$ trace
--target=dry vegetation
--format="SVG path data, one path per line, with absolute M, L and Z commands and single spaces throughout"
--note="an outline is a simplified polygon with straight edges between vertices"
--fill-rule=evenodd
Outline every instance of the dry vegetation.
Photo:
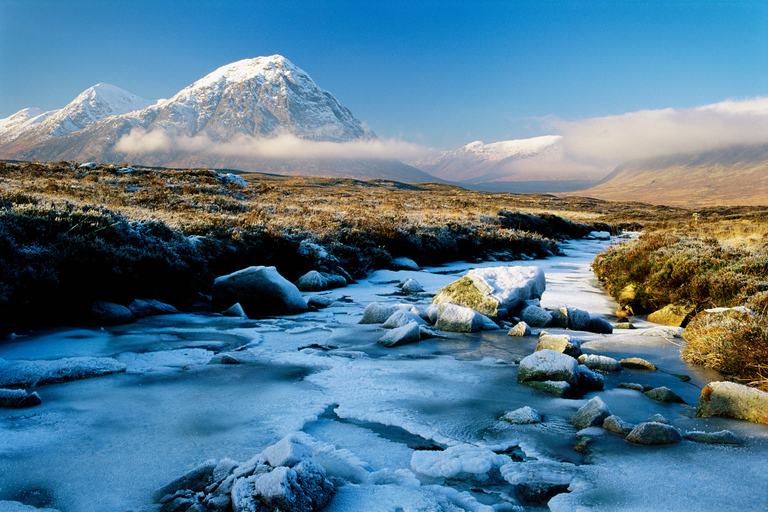
M 209 170 L 178 170 L 100 166 L 85 169 L 72 162 L 48 163 L 0 163 L 0 323 L 6 331 L 21 323 L 60 322 L 80 318 L 84 307 L 95 299 L 126 303 L 135 298 L 157 298 L 185 308 L 205 297 L 215 276 L 253 265 L 273 265 L 291 281 L 319 264 L 311 256 L 298 254 L 299 243 L 307 240 L 324 246 L 353 277 L 362 277 L 374 269 L 389 267 L 393 257 L 406 256 L 425 266 L 456 260 L 539 258 L 558 252 L 557 239 L 582 236 L 592 229 L 611 229 L 597 220 L 606 202 L 559 199 L 552 196 L 489 195 L 435 184 L 415 186 L 383 181 L 364 182 L 346 179 L 294 178 L 254 174 L 242 175 L 249 185 L 243 188 L 233 176 Z

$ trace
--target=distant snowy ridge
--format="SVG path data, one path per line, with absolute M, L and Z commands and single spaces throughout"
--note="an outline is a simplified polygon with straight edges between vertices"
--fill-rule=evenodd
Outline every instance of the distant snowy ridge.
M 499 161 L 509 158 L 523 158 L 535 156 L 542 154 L 550 154 L 563 151 L 558 144 L 562 139 L 562 136 L 556 135 L 543 136 L 526 139 L 518 139 L 486 144 L 480 141 L 476 141 L 466 145 L 452 153 L 461 152 L 474 154 L 486 161 Z
M 17 138 L 22 135 L 33 138 L 39 142 L 55 137 L 59 137 L 82 129 L 92 124 L 107 118 L 145 108 L 154 102 L 139 97 L 120 88 L 104 83 L 100 83 L 84 91 L 62 109 L 45 112 L 35 108 L 25 109 L 7 118 L 0 121 L 0 141 L 9 141 Z M 25 118 L 23 122 L 17 122 Z

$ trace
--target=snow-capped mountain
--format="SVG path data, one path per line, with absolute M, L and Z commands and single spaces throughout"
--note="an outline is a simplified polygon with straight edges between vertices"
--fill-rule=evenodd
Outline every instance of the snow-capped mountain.
M 109 117 L 126 113 L 145 108 L 155 102 L 141 98 L 122 89 L 105 83 L 100 83 L 84 91 L 62 109 L 45 112 L 35 108 L 25 109 L 5 119 L 0 121 L 0 141 L 10 141 L 20 137 L 39 143 L 55 137 L 59 137 L 82 129 L 94 123 Z M 15 121 L 27 118 L 24 122 Z
M 542 179 L 531 175 L 530 165 L 533 161 L 548 160 L 556 160 L 562 157 L 563 149 L 561 144 L 562 136 L 549 135 L 526 139 L 512 140 L 486 144 L 479 141 L 472 142 L 456 150 L 445 152 L 434 158 L 412 162 L 411 165 L 442 179 L 463 183 L 477 183 L 512 179 L 531 180 Z
M 310 141 L 318 144 L 377 141 L 376 136 L 359 121 L 330 93 L 318 87 L 308 74 L 280 55 L 243 60 L 221 67 L 167 99 L 154 103 L 144 100 L 144 108 L 112 114 L 86 125 L 75 121 L 89 116 L 60 115 L 66 108 L 51 115 L 49 119 L 5 142 L 0 139 L 0 158 L 21 159 L 90 161 L 173 167 L 208 167 L 302 175 L 347 177 L 369 179 L 377 178 L 411 182 L 436 181 L 431 175 L 393 159 L 369 158 L 345 158 L 341 147 L 322 146 L 324 157 L 309 158 L 301 153 L 301 141 Z M 287 157 L 284 148 L 278 157 L 269 148 L 285 142 L 285 138 L 298 149 Z M 60 128 L 57 132 L 48 128 L 55 118 Z M 261 152 L 254 153 L 252 144 L 258 144 Z

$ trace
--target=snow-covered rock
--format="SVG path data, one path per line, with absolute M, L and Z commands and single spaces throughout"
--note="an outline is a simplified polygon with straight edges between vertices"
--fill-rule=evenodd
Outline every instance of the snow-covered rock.
M 402 327 L 411 323 L 415 323 L 420 326 L 423 325 L 425 326 L 429 324 L 419 316 L 408 310 L 399 309 L 392 314 L 382 325 L 383 328 L 392 329 Z
M 219 176 L 222 185 L 228 186 L 232 186 L 240 188 L 247 188 L 248 186 L 246 181 L 240 176 L 231 173 L 227 173 Z
M 609 232 L 605 231 L 591 231 L 587 236 L 587 238 L 591 239 L 602 240 L 610 240 L 611 236 Z
M 241 303 L 236 303 L 221 313 L 223 316 L 232 317 L 237 317 L 241 318 L 248 319 L 248 317 L 244 310 L 240 304 Z
M 490 330 L 499 329 L 498 325 L 489 318 L 472 309 L 452 304 L 445 303 L 439 305 L 437 318 L 435 325 L 435 329 L 442 331 L 453 332 L 477 332 L 483 330 Z
M 718 432 L 710 433 L 696 431 L 687 433 L 683 435 L 683 438 L 691 441 L 708 444 L 718 444 L 735 445 L 742 444 L 742 440 L 732 432 L 727 430 L 723 430 Z
M 591 370 L 604 371 L 609 372 L 620 371 L 622 367 L 617 360 L 607 356 L 592 354 L 583 354 L 578 357 L 578 362 L 584 365 Z
M 393 329 L 388 332 L 378 340 L 378 343 L 388 347 L 393 347 L 418 342 L 421 337 L 421 327 L 417 322 L 411 321 L 410 323 Z
M 24 408 L 36 406 L 41 404 L 41 400 L 37 392 L 29 393 L 23 389 L 6 389 L 0 388 L 0 408 Z
M 470 270 L 465 276 L 438 291 L 433 300 L 432 304 L 453 304 L 470 308 L 491 318 L 503 315 L 523 304 L 526 299 L 540 298 L 546 287 L 544 272 L 539 267 L 508 266 L 506 267 L 490 267 Z
M 710 382 L 702 391 L 700 400 L 697 408 L 696 417 L 723 416 L 749 421 L 768 424 L 768 393 L 754 388 L 731 382 Z
M 405 257 L 398 257 L 392 259 L 390 266 L 393 270 L 405 270 L 416 271 L 420 270 L 419 265 L 413 260 L 409 258 Z
M 522 309 L 520 313 L 520 319 L 533 327 L 545 327 L 549 325 L 552 320 L 552 314 L 539 306 L 533 305 L 529 305 Z
M 127 366 L 111 358 L 81 357 L 73 357 L 55 360 L 6 360 L 0 359 L 0 387 L 29 387 L 38 385 L 58 383 L 89 378 L 122 372 L 126 370 Z
M 524 407 L 511 411 L 505 413 L 500 419 L 513 424 L 527 424 L 542 423 L 542 417 L 539 412 L 529 406 L 524 406 Z
M 215 279 L 213 289 L 213 310 L 227 308 L 238 301 L 249 317 L 268 315 L 295 314 L 307 311 L 308 307 L 297 287 L 280 275 L 274 267 L 253 266 Z
M 548 349 L 543 349 L 532 354 L 521 360 L 518 370 L 517 380 L 520 382 L 535 381 L 563 381 L 574 387 L 578 386 L 578 361 L 572 357 L 565 354 Z
M 415 279 L 409 278 L 400 286 L 401 290 L 405 293 L 418 293 L 424 291 L 423 286 L 417 281 Z
M 637 426 L 629 423 L 614 415 L 610 415 L 603 421 L 602 428 L 609 431 L 624 436 L 626 436 Z
M 294 283 L 300 291 L 321 291 L 328 288 L 328 280 L 319 272 L 315 270 L 311 270 L 302 276 Z
M 492 468 L 501 466 L 512 460 L 507 456 L 499 455 L 487 448 L 466 444 L 462 444 L 449 447 L 443 451 L 415 451 L 411 458 L 411 468 L 415 473 L 434 478 L 449 478 L 464 474 L 482 475 L 488 473 Z
M 362 319 L 358 322 L 361 324 L 382 324 L 398 309 L 389 305 L 385 305 L 377 302 L 372 302 L 367 305 L 364 311 Z

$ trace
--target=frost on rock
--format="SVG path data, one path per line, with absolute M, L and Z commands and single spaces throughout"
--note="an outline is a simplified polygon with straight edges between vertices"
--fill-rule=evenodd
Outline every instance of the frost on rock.
M 424 319 L 410 311 L 399 309 L 392 314 L 382 325 L 383 328 L 390 329 L 399 328 L 414 322 L 420 325 L 429 325 Z
M 411 468 L 415 473 L 434 478 L 449 478 L 464 474 L 484 475 L 494 467 L 499 467 L 511 461 L 509 456 L 495 454 L 491 449 L 465 444 L 450 447 L 443 451 L 414 451 L 411 460 Z
M 216 278 L 213 287 L 213 310 L 221 310 L 239 302 L 247 315 L 252 318 L 259 316 L 275 314 L 295 314 L 307 311 L 308 307 L 299 290 L 296 286 L 278 273 L 275 267 L 257 266 L 252 266 L 236 272 Z
M 312 459 L 312 451 L 305 441 L 306 435 L 291 434 L 253 458 L 241 464 L 229 459 L 207 462 L 180 478 L 155 492 L 153 497 L 156 502 L 170 505 L 175 510 L 205 510 L 232 510 L 236 512 L 312 512 L 320 510 L 329 502 L 335 490 L 333 485 L 326 477 L 325 469 Z
M 111 358 L 78 357 L 55 360 L 0 360 L 0 387 L 29 387 L 38 385 L 58 383 L 95 377 L 126 371 L 126 365 Z
M 367 305 L 364 311 L 362 319 L 358 322 L 361 324 L 379 324 L 383 323 L 397 310 L 395 307 L 381 304 L 377 302 L 372 302 Z
M 0 408 L 24 408 L 36 406 L 42 403 L 40 398 L 37 392 L 29 393 L 23 389 L 4 389 L 0 388 Z
M 378 343 L 388 347 L 393 347 L 420 341 L 421 337 L 421 327 L 416 321 L 411 321 L 411 322 L 403 326 L 392 329 L 379 339 Z
M 578 362 L 572 357 L 565 354 L 548 349 L 543 349 L 532 354 L 526 357 L 520 362 L 517 379 L 519 382 L 534 381 L 563 381 L 574 387 L 578 387 Z
M 540 298 L 546 287 L 544 272 L 537 267 L 510 266 L 512 267 L 493 267 L 470 270 L 466 276 L 452 283 L 438 291 L 433 300 L 433 304 L 454 304 L 470 308 L 482 314 L 492 318 L 502 315 L 519 307 L 528 299 Z
M 524 407 L 505 413 L 500 419 L 513 424 L 533 424 L 542 422 L 542 417 L 539 412 L 529 406 L 524 406 Z
M 435 325 L 435 329 L 442 331 L 453 332 L 465 332 L 469 333 L 484 330 L 492 330 L 499 329 L 498 325 L 489 318 L 472 309 L 452 304 L 440 304 Z

